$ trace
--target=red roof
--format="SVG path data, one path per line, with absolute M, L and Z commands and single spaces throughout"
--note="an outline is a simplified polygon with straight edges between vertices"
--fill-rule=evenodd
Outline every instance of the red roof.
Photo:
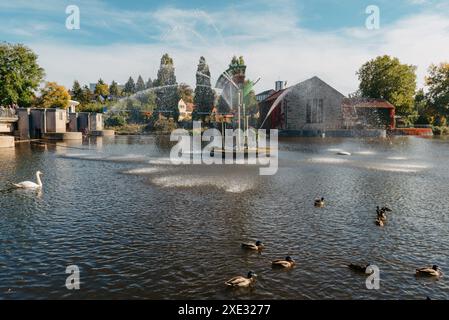
M 264 100 L 262 102 L 274 101 L 286 90 L 288 89 L 283 89 L 278 91 L 277 91 L 272 94 Z
M 395 108 L 392 104 L 387 101 L 383 99 L 360 98 L 345 98 L 342 102 L 342 106 L 345 107 L 367 108 L 386 109 L 395 109 Z

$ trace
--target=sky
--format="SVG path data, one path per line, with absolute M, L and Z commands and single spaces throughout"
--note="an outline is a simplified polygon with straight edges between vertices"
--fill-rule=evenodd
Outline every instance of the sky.
M 102 0 L 42 0 L 36 1 L 12 0 L 0 0 L 0 41 L 26 44 L 38 54 L 40 65 L 46 70 L 46 81 L 55 81 L 70 88 L 75 79 L 86 85 L 101 78 L 110 83 L 113 79 L 123 84 L 131 75 L 136 79 L 140 74 L 146 79 L 156 77 L 161 57 L 166 51 L 173 57 L 178 81 L 194 86 L 196 69 L 200 56 L 204 56 L 210 66 L 213 82 L 225 70 L 233 55 L 244 57 L 247 67 L 247 77 L 254 80 L 261 78 L 255 89 L 257 93 L 273 87 L 276 80 L 287 81 L 289 86 L 317 75 L 345 95 L 357 91 L 358 83 L 356 72 L 363 63 L 379 55 L 388 54 L 399 58 L 401 62 L 417 66 L 418 86 L 423 86 L 425 74 L 430 64 L 449 61 L 449 0 L 286 0 L 206 1 L 194 0 L 136 1 Z M 75 4 L 80 10 L 80 28 L 73 30 L 66 29 L 66 7 Z M 367 7 L 372 5 L 379 7 L 379 28 L 374 30 L 366 28 Z

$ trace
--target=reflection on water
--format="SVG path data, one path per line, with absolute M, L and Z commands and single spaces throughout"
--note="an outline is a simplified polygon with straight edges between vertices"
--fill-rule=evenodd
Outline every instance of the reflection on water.
M 140 136 L 122 136 L 54 144 L 18 144 L 16 148 L 0 150 L 0 298 L 12 299 L 31 298 L 76 298 L 223 299 L 234 298 L 273 299 L 422 299 L 428 296 L 434 299 L 449 299 L 448 279 L 415 279 L 414 268 L 437 263 L 444 270 L 449 270 L 449 204 L 446 200 L 449 183 L 449 141 L 436 139 L 396 138 L 392 140 L 324 139 L 285 139 L 280 141 L 279 170 L 275 176 L 259 176 L 255 166 L 173 166 L 168 159 L 171 144 L 166 137 Z M 345 264 L 363 261 L 378 265 L 381 273 L 381 289 L 372 291 L 365 288 L 365 276 L 351 272 Z M 259 275 L 256 287 L 248 290 L 228 290 L 222 283 L 234 275 L 244 275 L 252 269 Z M 44 172 L 42 193 L 10 189 L 11 183 L 32 179 L 38 169 Z M 77 264 L 81 271 L 81 290 L 75 292 L 65 289 L 65 267 Z M 374 225 L 375 206 L 386 204 L 394 209 L 385 228 Z M 269 261 L 291 255 L 298 265 L 290 271 L 272 270 Z M 258 239 L 265 243 L 266 249 L 260 254 L 241 250 L 239 242 Z M 327 199 L 327 206 L 322 209 L 313 208 L 313 200 L 321 195 Z M 349 152 L 353 156 L 338 156 L 341 151 Z

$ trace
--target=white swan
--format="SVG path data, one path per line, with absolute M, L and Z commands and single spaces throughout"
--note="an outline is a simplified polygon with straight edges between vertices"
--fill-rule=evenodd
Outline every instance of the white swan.
M 42 182 L 40 178 L 41 175 L 43 175 L 43 173 L 39 171 L 37 171 L 36 174 L 37 183 L 36 183 L 30 181 L 26 181 L 15 184 L 13 184 L 14 186 L 18 188 L 31 189 L 35 189 L 42 188 Z

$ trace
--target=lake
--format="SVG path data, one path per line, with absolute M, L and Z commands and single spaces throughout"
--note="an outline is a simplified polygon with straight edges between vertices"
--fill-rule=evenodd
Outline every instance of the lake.
M 275 176 L 260 176 L 257 167 L 246 165 L 210 166 L 202 165 L 174 166 L 169 160 L 170 144 L 167 137 L 147 136 L 117 136 L 109 138 L 93 138 L 77 143 L 18 143 L 15 149 L 0 149 L 0 298 L 5 299 L 376 299 L 449 299 L 449 281 L 444 277 L 438 280 L 415 278 L 415 268 L 436 264 L 449 273 L 449 140 L 434 138 L 399 137 L 388 139 L 283 138 L 279 144 L 279 170 Z M 380 290 L 368 290 L 365 284 L 366 277 L 348 269 L 347 263 L 368 262 L 380 268 Z M 259 274 L 255 287 L 230 291 L 223 283 L 233 276 L 246 274 L 251 270 Z M 42 192 L 10 189 L 11 182 L 34 180 L 37 169 L 44 173 Z M 65 286 L 68 265 L 78 265 L 80 272 L 81 290 L 68 290 Z M 269 261 L 291 255 L 298 264 L 291 270 L 273 270 Z M 376 205 L 387 205 L 393 210 L 384 228 L 375 225 Z M 262 253 L 246 252 L 240 248 L 240 242 L 262 240 L 267 248 Z M 323 196 L 326 200 L 326 208 L 314 208 L 314 199 Z M 348 157 L 336 155 L 341 150 L 353 153 Z

